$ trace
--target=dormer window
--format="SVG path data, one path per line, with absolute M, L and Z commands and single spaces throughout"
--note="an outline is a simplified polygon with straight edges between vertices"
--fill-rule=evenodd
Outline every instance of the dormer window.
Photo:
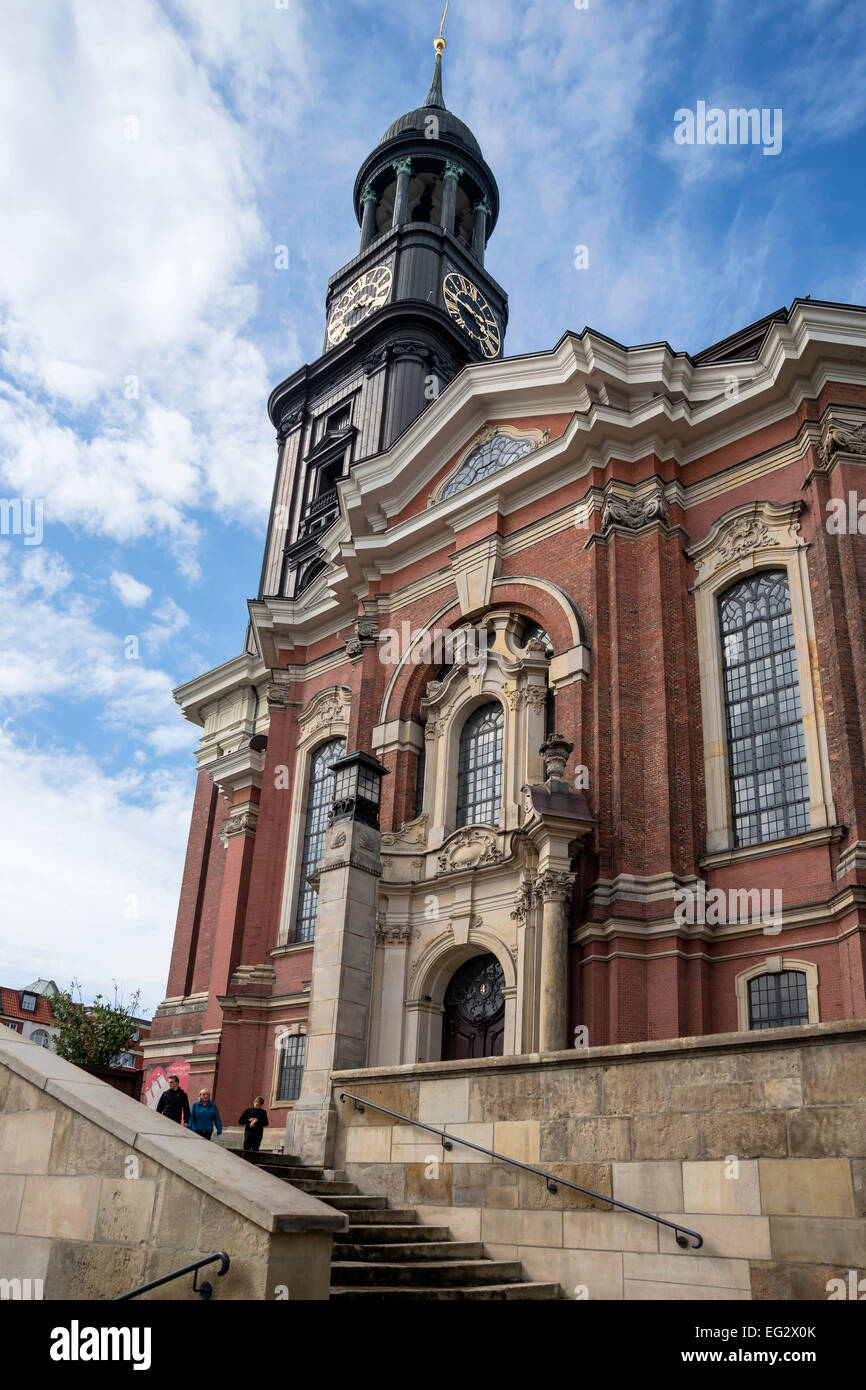
M 24 992 L 21 996 L 21 1007 L 23 1012 L 35 1013 L 37 1005 L 37 995 Z

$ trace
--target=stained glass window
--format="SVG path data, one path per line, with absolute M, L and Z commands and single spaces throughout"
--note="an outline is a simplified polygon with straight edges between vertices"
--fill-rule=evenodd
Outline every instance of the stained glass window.
M 472 451 L 459 470 L 446 487 L 442 495 L 443 499 L 449 497 L 491 474 L 500 470 L 533 450 L 533 443 L 529 440 L 516 439 L 505 435 L 496 435 Z
M 296 1100 L 300 1094 L 306 1049 L 306 1036 L 302 1034 L 286 1035 L 282 1040 L 280 1050 L 280 1061 L 277 1100 L 281 1102 Z
M 751 1030 L 806 1024 L 809 1020 L 807 985 L 805 973 L 800 971 L 783 971 L 760 975 L 749 982 L 749 1026 Z
M 809 795 L 797 667 L 787 576 L 784 571 L 767 571 L 737 583 L 718 599 L 722 638 L 727 730 L 735 845 L 752 845 L 804 833 L 809 827 Z
M 503 727 L 503 709 L 498 703 L 494 702 L 478 708 L 467 720 L 461 734 L 459 747 L 457 821 L 458 826 L 479 823 L 495 825 L 498 821 L 501 796 Z
M 334 799 L 334 776 L 331 770 L 333 763 L 345 754 L 345 741 L 339 737 L 323 745 L 314 754 L 309 778 L 305 833 L 300 872 L 300 884 L 295 936 L 296 941 L 308 941 L 314 938 L 317 913 L 318 896 L 306 878 L 314 871 L 323 853 L 329 813 Z

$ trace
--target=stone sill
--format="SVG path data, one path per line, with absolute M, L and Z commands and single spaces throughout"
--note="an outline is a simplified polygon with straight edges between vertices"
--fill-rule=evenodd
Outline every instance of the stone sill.
M 47 1050 L 10 1032 L 7 1037 L 0 1033 L 0 1067 L 4 1067 L 114 1137 L 266 1231 L 341 1231 L 347 1226 L 346 1215 L 224 1150 L 221 1146 L 207 1142 Z
M 423 1081 L 536 1070 L 637 1062 L 686 1054 L 709 1054 L 748 1048 L 762 1050 L 782 1046 L 792 1048 L 835 1041 L 844 1042 L 866 1038 L 866 1019 L 853 1019 L 783 1028 L 658 1040 L 553 1052 L 482 1058 L 462 1061 L 413 1063 L 331 1073 L 334 1090 L 351 1090 L 354 1084 L 366 1086 L 417 1079 Z
M 800 835 L 748 846 L 743 846 L 708 853 L 699 859 L 700 868 L 721 868 L 736 864 L 772 856 L 810 849 L 839 841 L 845 833 L 845 828 L 841 826 L 834 826 L 812 831 Z

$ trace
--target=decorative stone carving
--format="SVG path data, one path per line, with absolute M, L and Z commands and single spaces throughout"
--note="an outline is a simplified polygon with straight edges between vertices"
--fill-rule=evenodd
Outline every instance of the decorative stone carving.
M 363 655 L 364 651 L 378 644 L 378 627 L 375 621 L 369 618 L 358 618 L 353 625 L 353 635 L 345 639 L 346 654 L 352 659 Z
M 534 887 L 537 892 L 545 902 L 564 902 L 568 900 L 572 892 L 576 877 L 573 873 L 559 871 L 547 870 L 537 876 Z
M 426 812 L 415 819 L 402 825 L 398 831 L 383 834 L 381 838 L 381 844 L 383 848 L 389 848 L 399 845 L 423 844 L 426 840 L 427 832 L 428 816 Z
M 438 858 L 439 872 L 447 872 L 496 863 L 503 860 L 504 855 L 498 848 L 497 837 L 495 833 L 477 826 L 469 826 L 458 831 L 447 840 Z
M 266 691 L 266 699 L 269 710 L 284 711 L 294 707 L 296 703 L 290 693 L 290 686 L 278 684 L 269 684 Z
M 341 831 L 334 836 L 331 843 L 332 848 L 341 848 L 347 843 L 347 832 Z
M 834 455 L 839 452 L 861 455 L 866 455 L 866 423 L 856 426 L 838 424 L 832 418 L 825 431 L 819 451 L 825 467 L 829 466 Z
M 669 508 L 664 494 L 660 491 L 656 491 L 650 497 L 625 499 L 612 495 L 606 498 L 603 507 L 601 528 L 603 533 L 615 525 L 624 526 L 629 529 L 637 529 L 653 521 L 660 521 L 666 524 L 669 518 Z
M 532 637 L 526 642 L 524 650 L 529 654 L 547 656 L 547 650 L 548 644 L 545 639 L 538 637 Z
M 560 733 L 553 733 L 545 741 L 539 750 L 542 756 L 545 779 L 562 779 L 567 761 L 574 748 L 574 744 L 570 742 Z
M 284 438 L 291 432 L 302 424 L 305 416 L 305 409 L 301 407 L 283 415 L 280 421 L 279 432 L 279 437 Z
M 721 563 L 744 557 L 755 549 L 779 545 L 778 539 L 772 535 L 766 522 L 756 516 L 744 516 L 736 519 L 728 524 L 724 530 L 718 546 L 718 551 Z
M 407 946 L 412 936 L 412 929 L 408 924 L 390 925 L 380 922 L 376 929 L 376 942 L 383 945 L 398 945 Z
M 425 725 L 425 741 L 432 741 L 436 739 L 438 735 L 438 725 L 437 721 L 428 719 Z
M 230 814 L 224 824 L 221 834 L 221 839 L 226 846 L 229 839 L 242 834 L 254 836 L 258 817 L 256 812 L 250 811 L 242 811 Z
M 525 926 L 528 915 L 535 902 L 535 894 L 534 881 L 528 877 L 523 879 L 520 885 L 515 905 L 510 914 L 511 918 L 521 926 Z
M 525 700 L 530 709 L 536 712 L 543 712 L 546 708 L 548 691 L 546 687 L 535 685 L 531 685 L 526 688 L 525 693 Z
M 509 707 L 512 711 L 518 707 L 523 697 L 523 692 L 517 688 L 513 688 L 504 690 L 504 696 L 508 703 Z
M 313 698 L 299 717 L 303 737 L 333 724 L 344 724 L 348 722 L 350 710 L 350 693 L 345 687 L 333 687 L 328 690 L 320 692 Z

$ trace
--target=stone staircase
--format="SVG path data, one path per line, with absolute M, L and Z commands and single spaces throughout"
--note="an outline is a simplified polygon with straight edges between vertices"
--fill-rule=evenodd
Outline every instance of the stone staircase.
M 523 1281 L 521 1262 L 486 1258 L 481 1242 L 454 1241 L 447 1226 L 422 1225 L 414 1208 L 392 1208 L 385 1196 L 358 1194 L 357 1185 L 341 1179 L 339 1172 L 327 1177 L 322 1169 L 302 1166 L 293 1155 L 233 1151 L 264 1170 L 349 1215 L 350 1227 L 335 1237 L 332 1254 L 331 1299 L 498 1300 L 542 1300 L 561 1299 L 559 1284 Z

